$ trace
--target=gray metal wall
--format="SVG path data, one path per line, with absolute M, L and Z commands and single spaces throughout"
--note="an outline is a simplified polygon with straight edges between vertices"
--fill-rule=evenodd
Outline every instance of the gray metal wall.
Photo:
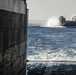
M 25 5 L 23 0 L 0 0 L 0 9 L 2 9 L 13 12 L 25 14 Z
M 25 70 L 26 64 L 26 55 L 27 39 L 27 10 L 25 6 L 27 6 L 23 3 L 25 2 L 21 0 L 0 0 L 0 75 L 20 75 L 18 74 L 23 75 L 19 73 L 21 73 L 24 68 Z

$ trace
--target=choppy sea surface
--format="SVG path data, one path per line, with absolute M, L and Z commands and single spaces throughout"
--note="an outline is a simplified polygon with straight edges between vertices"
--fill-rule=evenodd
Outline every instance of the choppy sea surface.
M 76 61 L 76 28 L 70 28 L 72 27 L 68 28 L 63 28 L 65 27 L 61 28 L 53 28 L 49 27 L 35 26 L 28 26 L 28 30 L 27 43 L 27 59 L 30 60 L 63 60 Z

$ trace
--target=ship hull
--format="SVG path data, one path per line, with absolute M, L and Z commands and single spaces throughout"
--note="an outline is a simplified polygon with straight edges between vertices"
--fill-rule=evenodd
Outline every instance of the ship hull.
M 76 27 L 76 21 L 66 21 L 62 23 L 61 22 L 61 26 L 70 27 Z

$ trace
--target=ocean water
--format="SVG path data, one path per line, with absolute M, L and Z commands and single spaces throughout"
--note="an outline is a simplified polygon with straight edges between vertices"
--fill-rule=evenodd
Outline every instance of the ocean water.
M 27 59 L 30 60 L 63 60 L 76 61 L 76 28 L 63 28 L 65 27 L 61 28 L 53 28 L 49 27 L 35 26 L 30 26 L 32 25 L 28 26 L 28 34 L 27 38 L 28 36 L 27 41 Z

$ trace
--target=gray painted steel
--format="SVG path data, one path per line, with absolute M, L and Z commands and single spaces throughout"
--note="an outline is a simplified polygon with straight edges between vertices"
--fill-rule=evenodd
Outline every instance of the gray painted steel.
M 2 9 L 13 12 L 25 14 L 25 4 L 23 0 L 0 0 L 0 9 Z
M 26 6 L 26 2 L 25 5 L 23 0 L 0 0 L 0 75 L 21 75 L 25 73 L 25 72 L 23 73 L 22 74 L 23 70 L 27 71 L 25 70 L 26 66 L 26 56 L 27 40 L 27 8 L 24 6 Z

